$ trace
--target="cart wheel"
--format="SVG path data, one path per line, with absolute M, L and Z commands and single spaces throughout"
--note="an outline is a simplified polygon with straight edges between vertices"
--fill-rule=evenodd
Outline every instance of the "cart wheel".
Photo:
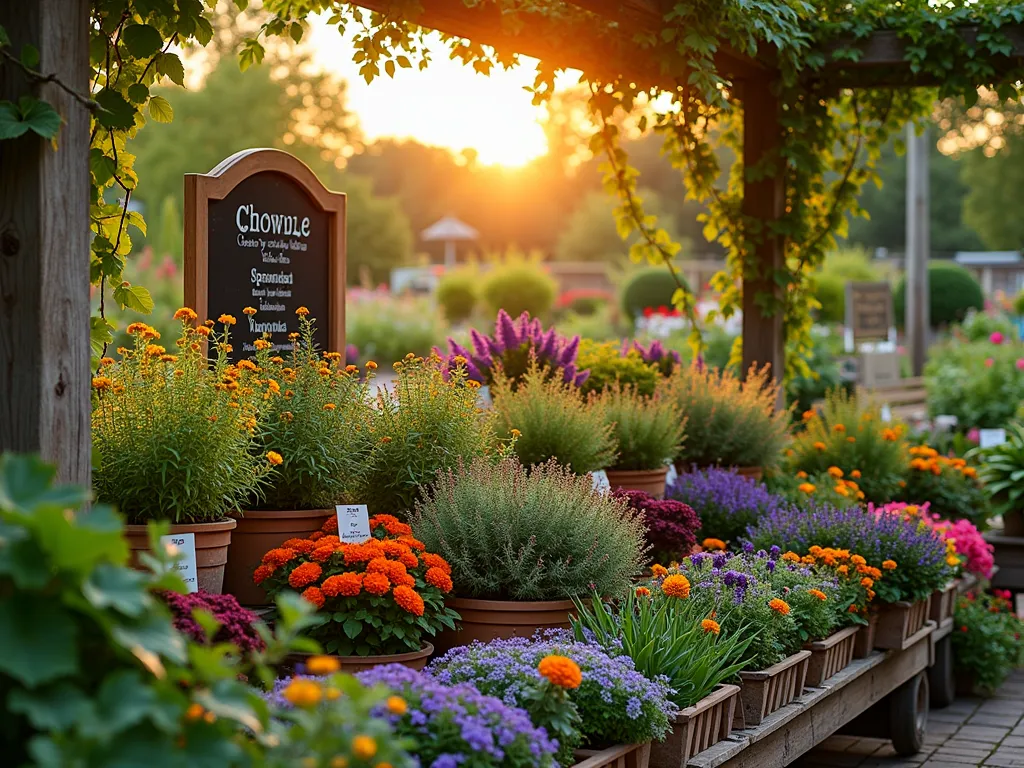
M 928 678 L 930 693 L 930 706 L 938 709 L 945 708 L 955 701 L 955 682 L 951 639 L 948 635 L 935 644 L 935 663 L 928 671 Z
M 920 751 L 925 737 L 929 707 L 929 687 L 927 675 L 923 671 L 905 683 L 890 695 L 889 715 L 891 740 L 898 755 L 903 756 L 913 755 Z

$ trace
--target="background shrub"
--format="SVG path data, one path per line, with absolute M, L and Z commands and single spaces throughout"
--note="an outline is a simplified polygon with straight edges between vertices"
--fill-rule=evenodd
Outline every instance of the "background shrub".
M 1019 346 L 1006 344 L 994 345 L 987 341 L 968 343 L 954 341 L 941 346 L 931 347 L 929 361 L 925 368 L 925 380 L 929 413 L 933 415 L 952 415 L 957 417 L 959 428 L 1002 428 L 1016 415 L 1024 396 L 1024 372 L 1018 366 L 1018 361 L 1024 354 Z
M 442 343 L 445 337 L 443 325 L 435 309 L 425 297 L 393 297 L 385 292 L 355 294 L 348 303 L 346 317 L 346 341 L 357 348 L 361 362 L 372 360 L 386 368 L 409 353 L 420 356 L 428 355 L 434 345 Z
M 649 267 L 635 272 L 628 278 L 623 289 L 622 304 L 626 317 L 631 321 L 642 315 L 645 308 L 671 307 L 673 295 L 678 286 L 667 267 Z
M 621 345 L 615 342 L 598 343 L 590 339 L 582 339 L 580 343 L 577 365 L 580 370 L 589 370 L 589 376 L 580 387 L 581 393 L 601 392 L 617 383 L 622 385 L 635 387 L 639 395 L 648 396 L 653 394 L 660 375 L 655 366 L 645 363 L 638 350 L 629 350 L 626 354 L 622 354 Z
M 477 304 L 479 296 L 478 286 L 480 277 L 476 270 L 464 268 L 446 272 L 439 282 L 436 290 L 435 297 L 446 319 L 451 323 L 460 323 L 470 318 Z
M 514 318 L 523 312 L 527 312 L 532 316 L 547 316 L 553 307 L 557 292 L 557 282 L 545 270 L 537 258 L 526 258 L 512 253 L 502 264 L 497 264 L 484 275 L 482 287 L 482 294 L 489 311 L 494 314 L 503 309 Z
M 984 310 L 984 296 L 980 285 L 967 269 L 953 262 L 931 261 L 928 266 L 930 322 L 933 327 L 939 327 L 963 321 L 969 309 Z M 896 324 L 902 327 L 905 318 L 906 296 L 906 281 L 904 276 L 899 280 L 894 297 L 894 308 Z

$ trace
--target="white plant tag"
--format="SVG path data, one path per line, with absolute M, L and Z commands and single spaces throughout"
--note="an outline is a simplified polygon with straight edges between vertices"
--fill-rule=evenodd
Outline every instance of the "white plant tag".
M 189 593 L 198 592 L 199 586 L 194 533 L 169 534 L 160 537 L 160 544 L 168 554 L 179 557 L 173 568 L 185 583 Z
M 1006 442 L 1006 434 L 1005 429 L 981 429 L 979 433 L 980 448 L 986 448 L 998 446 Z
M 673 484 L 678 478 L 678 473 L 673 463 L 669 462 L 668 469 L 666 477 L 666 486 Z
M 600 493 L 605 494 L 610 493 L 611 489 L 610 483 L 607 474 L 605 470 L 598 470 L 600 471 L 590 473 L 593 481 L 593 488 Z
M 343 543 L 362 543 L 371 537 L 367 505 L 336 505 L 338 524 L 339 537 Z

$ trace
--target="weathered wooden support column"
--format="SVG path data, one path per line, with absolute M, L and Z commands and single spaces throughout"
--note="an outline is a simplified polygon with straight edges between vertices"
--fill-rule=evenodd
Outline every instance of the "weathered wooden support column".
M 15 139 L 0 141 L 0 451 L 36 452 L 57 465 L 60 480 L 88 485 L 90 475 L 89 192 L 89 142 L 90 116 L 88 110 L 54 83 L 38 85 L 9 60 L 0 67 L 0 100 L 18 101 L 21 96 L 34 95 L 52 104 L 63 119 L 56 148 L 31 131 Z M 53 76 L 78 93 L 89 94 L 89 0 L 0 1 L 0 21 L 13 43 L 7 50 L 17 57 L 26 43 L 39 50 L 38 72 Z
M 770 294 L 784 299 L 784 288 L 775 283 L 773 271 L 784 266 L 782 243 L 779 238 L 771 236 L 768 223 L 781 217 L 784 204 L 784 177 L 778 152 L 782 138 L 779 111 L 779 103 L 770 80 L 745 81 L 742 89 L 745 181 L 742 210 L 745 215 L 761 222 L 760 231 L 752 233 L 759 241 L 755 247 L 756 269 L 744 264 L 742 309 L 743 359 L 744 374 L 755 363 L 759 366 L 770 363 L 772 375 L 781 382 L 784 371 L 784 345 L 783 312 L 781 307 L 766 307 L 757 294 Z M 765 174 L 759 164 L 766 159 L 771 165 L 767 170 L 772 176 Z

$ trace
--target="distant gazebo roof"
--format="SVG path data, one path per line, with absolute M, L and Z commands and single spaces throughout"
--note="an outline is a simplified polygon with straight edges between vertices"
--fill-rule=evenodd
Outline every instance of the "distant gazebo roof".
M 421 236 L 424 241 L 433 242 L 473 241 L 479 238 L 478 231 L 461 221 L 451 216 L 445 216 L 421 232 Z

